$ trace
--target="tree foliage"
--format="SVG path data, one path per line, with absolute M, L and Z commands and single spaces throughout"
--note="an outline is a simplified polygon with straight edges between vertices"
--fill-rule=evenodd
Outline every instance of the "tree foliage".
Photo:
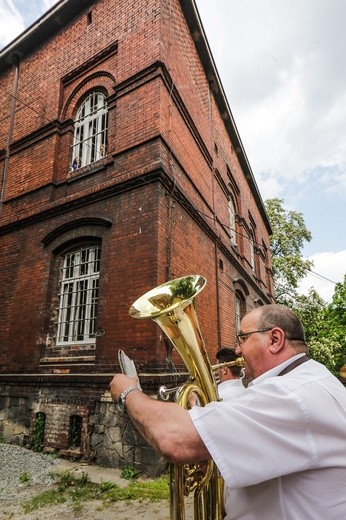
M 307 344 L 309 345 L 310 356 L 328 367 L 335 375 L 339 375 L 340 368 L 346 363 L 346 274 L 343 283 L 336 284 L 331 304 L 326 303 L 312 287 L 306 295 L 299 294 L 297 290 L 299 282 L 313 266 L 312 262 L 303 258 L 301 252 L 305 241 L 309 242 L 312 234 L 307 230 L 302 214 L 294 211 L 288 211 L 283 208 L 283 199 L 268 199 L 265 203 L 267 212 L 273 232 L 270 243 L 274 282 L 275 298 L 276 302 L 287 305 L 293 309 L 302 321 L 305 331 Z
M 274 198 L 265 200 L 266 209 L 273 232 L 270 238 L 270 245 L 275 293 L 275 299 L 277 303 L 288 304 L 295 300 L 297 296 L 297 289 L 299 282 L 313 266 L 313 262 L 302 257 L 302 249 L 305 242 L 311 241 L 311 233 L 306 227 L 303 216 L 300 212 L 284 210 L 282 199 Z
M 331 372 L 338 376 L 341 368 L 346 362 L 346 274 L 343 282 L 336 285 L 332 301 L 329 305 L 322 299 L 314 289 L 310 289 L 308 295 L 298 295 L 292 307 L 301 320 L 305 330 L 306 339 L 311 357 L 327 366 Z

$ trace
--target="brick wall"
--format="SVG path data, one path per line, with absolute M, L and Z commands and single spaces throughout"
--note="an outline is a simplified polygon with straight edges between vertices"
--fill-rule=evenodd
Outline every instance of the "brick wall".
M 0 160 L 2 191 L 0 226 L 0 297 L 0 393 L 5 407 L 0 418 L 0 432 L 14 442 L 31 444 L 36 413 L 46 414 L 44 448 L 69 451 L 68 427 L 71 415 L 82 417 L 81 454 L 114 466 L 129 463 L 118 444 L 123 431 L 133 441 L 132 462 L 139 465 L 148 463 L 147 448 L 121 419 L 105 393 L 112 373 L 118 369 L 117 352 L 120 347 L 135 359 L 144 389 L 154 394 L 160 383 L 176 384 L 187 376 L 179 356 L 171 348 L 158 326 L 150 320 L 133 320 L 127 312 L 134 300 L 150 289 L 170 279 L 197 273 L 206 277 L 207 285 L 195 301 L 202 334 L 212 361 L 219 346 L 235 347 L 235 290 L 241 290 L 246 310 L 272 299 L 268 227 L 258 191 L 244 161 L 244 152 L 220 106 L 220 91 L 205 70 L 201 35 L 191 34 L 191 21 L 182 1 L 99 0 L 81 12 L 72 11 L 69 21 L 55 31 L 53 19 L 51 37 L 40 42 L 33 51 L 20 58 L 15 110 L 12 114 L 11 96 L 16 66 L 5 67 L 0 78 L 0 101 L 4 110 L 0 125 Z M 55 337 L 62 254 L 82 242 L 101 245 L 99 300 L 96 339 L 91 343 L 57 344 Z M 105 94 L 108 107 L 108 144 L 106 157 L 73 172 L 70 168 L 76 110 L 93 88 Z M 236 201 L 236 245 L 230 245 L 229 197 Z M 249 232 L 256 236 L 256 272 L 250 266 Z M 171 372 L 173 364 L 183 371 L 178 377 Z M 70 385 L 62 391 L 63 377 L 67 377 Z M 6 149 L 12 121 L 11 147 Z M 30 386 L 23 383 L 22 378 L 31 378 Z M 107 444 L 110 433 L 115 442 Z

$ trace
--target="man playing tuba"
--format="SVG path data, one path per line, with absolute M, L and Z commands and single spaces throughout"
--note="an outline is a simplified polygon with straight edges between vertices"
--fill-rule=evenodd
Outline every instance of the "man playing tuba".
M 224 479 L 226 488 L 226 519 L 257 520 L 343 520 L 346 509 L 346 388 L 324 366 L 308 358 L 303 328 L 299 320 L 289 308 L 274 304 L 257 307 L 242 318 L 236 354 L 244 357 L 247 376 L 253 379 L 244 392 L 230 401 L 216 401 L 188 410 L 173 402 L 162 402 L 149 398 L 136 387 L 136 380 L 121 374 L 115 375 L 111 383 L 112 398 L 117 402 L 121 398 L 131 419 L 144 438 L 164 456 L 175 464 L 213 459 Z

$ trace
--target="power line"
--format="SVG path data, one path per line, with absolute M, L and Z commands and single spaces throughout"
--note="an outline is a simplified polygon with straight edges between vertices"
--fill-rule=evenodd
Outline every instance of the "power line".
M 36 110 L 30 103 L 24 101 L 20 98 L 9 92 L 4 88 L 0 87 L 3 92 L 13 98 L 21 104 L 41 117 L 49 123 L 54 123 L 54 121 L 49 119 Z M 260 249 L 263 249 L 263 244 L 258 243 L 252 238 L 246 234 L 244 234 L 232 228 L 228 225 L 220 221 L 218 222 L 222 227 L 230 232 L 234 232 L 238 237 L 244 238 L 248 240 L 252 240 L 253 245 Z M 174 198 L 187 210 L 189 209 L 185 203 L 179 198 L 174 193 L 176 188 L 175 183 L 172 190 L 169 191 L 169 194 Z M 336 285 L 336 282 L 322 275 L 311 270 L 308 272 L 315 276 L 325 280 Z M 207 214 L 196 208 L 194 208 L 197 213 L 204 217 L 215 221 L 214 216 Z M 120 171 L 126 172 L 127 170 L 122 166 L 114 159 L 114 164 L 118 167 Z M 146 180 L 148 181 L 143 181 L 143 185 L 149 184 L 153 182 L 152 180 Z M 88 143 L 84 142 L 85 146 L 92 148 Z M 77 141 L 82 142 L 82 141 L 77 139 Z
M 28 102 L 24 101 L 20 98 L 9 92 L 4 88 L 0 86 L 0 89 L 8 95 L 13 98 L 25 107 L 34 112 L 35 114 L 40 116 L 44 120 L 51 124 L 55 122 L 43 115 Z M 228 225 L 220 221 L 219 220 L 220 225 L 225 229 L 226 229 L 230 232 L 234 232 L 238 237 L 242 237 L 246 239 L 251 240 L 251 238 L 247 235 L 243 234 L 235 229 L 232 228 Z M 206 218 L 214 220 L 214 215 L 209 215 L 195 208 L 195 211 Z M 187 209 L 187 206 L 180 200 L 178 201 L 178 198 L 174 196 L 175 187 L 175 183 L 170 195 L 174 197 L 179 203 Z M 114 161 L 118 168 L 125 173 L 126 169 L 118 163 Z M 252 239 L 253 244 L 259 248 L 264 246 Z M 84 142 L 85 145 L 90 148 L 93 148 L 88 143 Z M 83 141 L 76 138 L 76 142 L 77 141 L 81 143 Z M 152 182 L 153 181 L 144 181 L 145 184 Z M 171 90 L 172 92 L 173 84 L 172 82 Z M 171 97 L 171 91 L 170 94 Z M 171 154 L 171 148 L 170 151 Z
M 325 280 L 335 285 L 339 282 L 336 282 L 322 275 L 311 270 L 309 270 L 309 274 L 310 273 L 315 276 Z

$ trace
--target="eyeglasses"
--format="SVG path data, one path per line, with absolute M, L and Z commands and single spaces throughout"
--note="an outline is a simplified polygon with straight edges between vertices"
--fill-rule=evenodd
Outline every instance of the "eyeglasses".
M 269 328 L 258 330 L 247 332 L 237 334 L 237 340 L 238 344 L 242 344 L 243 343 L 249 338 L 249 336 L 255 333 L 261 333 L 266 332 L 272 330 L 272 326 L 271 328 Z

